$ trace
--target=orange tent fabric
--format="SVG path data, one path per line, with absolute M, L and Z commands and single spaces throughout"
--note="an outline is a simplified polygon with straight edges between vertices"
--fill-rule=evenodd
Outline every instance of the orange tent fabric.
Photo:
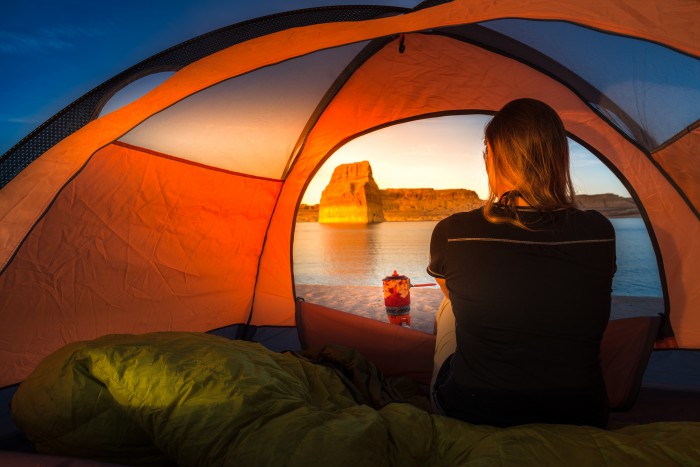
M 140 333 L 159 330 L 206 331 L 246 320 L 252 300 L 257 264 L 267 223 L 281 186 L 280 182 L 254 178 L 195 166 L 113 143 L 97 152 L 81 172 L 63 189 L 23 243 L 12 264 L 0 277 L 0 309 L 2 313 L 2 345 L 0 349 L 0 380 L 11 381 L 25 377 L 45 355 L 67 343 L 110 333 Z M 241 191 L 252 196 L 241 198 Z
M 563 21 L 655 43 L 697 60 L 700 55 L 699 8 L 694 0 L 640 1 L 632 11 L 624 1 L 597 0 L 583 4 L 547 0 L 521 1 L 456 0 L 405 14 L 364 21 L 333 22 L 286 29 L 234 45 L 196 61 L 139 100 L 93 121 L 58 143 L 26 167 L 0 191 L 0 387 L 21 381 L 45 354 L 67 342 L 115 332 L 142 332 L 154 330 L 206 330 L 245 322 L 257 326 L 293 326 L 295 322 L 291 247 L 296 209 L 310 178 L 324 161 L 345 142 L 365 132 L 402 121 L 447 113 L 492 112 L 514 97 L 531 96 L 546 101 L 559 111 L 570 134 L 588 145 L 623 175 L 640 204 L 658 249 L 671 325 L 680 348 L 700 348 L 700 215 L 700 173 L 695 162 L 699 134 L 697 124 L 649 153 L 608 121 L 569 86 L 523 62 L 439 32 L 444 28 L 503 18 Z M 274 178 L 229 171 L 219 162 L 198 157 L 196 163 L 118 141 L 152 116 L 176 107 L 191 95 L 260 68 L 353 43 L 368 43 L 376 38 L 387 43 L 361 64 L 323 105 L 292 152 L 270 155 L 286 170 Z M 400 54 L 397 40 L 403 34 L 406 50 Z

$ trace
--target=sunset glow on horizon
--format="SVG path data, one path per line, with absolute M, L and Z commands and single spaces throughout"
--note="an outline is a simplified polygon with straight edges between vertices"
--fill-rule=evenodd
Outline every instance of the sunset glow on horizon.
M 482 154 L 484 127 L 491 117 L 486 115 L 461 115 L 426 119 L 395 125 L 359 137 L 343 146 L 326 161 L 313 178 L 303 196 L 302 203 L 309 205 L 318 204 L 323 190 L 329 182 L 334 169 L 339 165 L 369 160 L 373 175 L 380 189 L 397 188 L 469 189 L 475 191 L 482 200 L 488 196 L 488 187 Z M 625 197 L 630 196 L 624 186 L 610 170 L 589 151 L 570 139 L 571 171 L 576 193 L 583 194 L 613 193 Z

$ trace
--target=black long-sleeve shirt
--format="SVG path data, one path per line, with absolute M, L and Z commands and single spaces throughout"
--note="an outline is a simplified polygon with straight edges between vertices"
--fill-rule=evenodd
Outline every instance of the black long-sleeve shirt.
M 506 224 L 489 223 L 480 209 L 450 216 L 437 224 L 432 235 L 428 273 L 435 277 L 445 279 L 455 317 L 457 349 L 453 357 L 445 362 L 436 383 L 438 401 L 447 414 L 474 423 L 505 426 L 536 422 L 564 423 L 605 426 L 608 416 L 607 397 L 600 362 L 600 343 L 610 315 L 612 278 L 615 272 L 615 235 L 611 223 L 598 212 L 564 209 L 542 213 L 530 208 L 517 208 L 529 230 Z

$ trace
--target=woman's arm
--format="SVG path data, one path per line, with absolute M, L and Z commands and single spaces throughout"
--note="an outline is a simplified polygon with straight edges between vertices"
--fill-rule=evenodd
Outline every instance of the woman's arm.
M 436 281 L 446 298 L 449 299 L 449 294 L 446 286 L 446 282 L 445 279 L 437 278 L 435 278 Z

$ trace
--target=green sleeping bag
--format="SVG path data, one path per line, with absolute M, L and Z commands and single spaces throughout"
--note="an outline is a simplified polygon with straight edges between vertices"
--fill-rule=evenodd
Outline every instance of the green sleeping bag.
M 258 344 L 199 333 L 166 333 L 109 336 L 68 345 L 46 358 L 18 390 L 11 404 L 14 422 L 25 431 L 40 452 L 131 465 L 217 466 L 222 465 L 263 466 L 345 465 L 349 466 L 558 465 L 700 465 L 700 423 L 661 423 L 633 426 L 611 431 L 585 427 L 537 424 L 505 429 L 473 425 L 427 412 L 415 386 L 405 381 L 384 379 L 373 365 L 349 349 L 328 349 L 304 355 L 273 352 Z

